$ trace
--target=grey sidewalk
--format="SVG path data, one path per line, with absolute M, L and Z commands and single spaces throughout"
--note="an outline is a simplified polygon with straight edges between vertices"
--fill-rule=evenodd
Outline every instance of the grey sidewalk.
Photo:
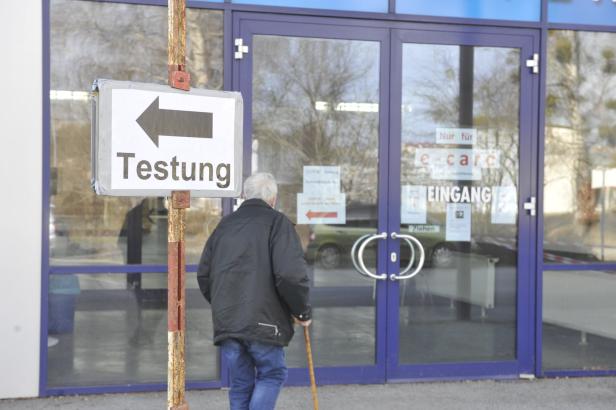
M 616 378 L 589 378 L 585 379 L 554 379 L 527 381 L 486 381 L 392 384 L 386 385 L 360 385 L 328 386 L 319 388 L 319 401 L 322 409 L 351 409 L 355 410 L 398 409 L 491 409 L 616 409 Z M 166 394 L 160 393 L 126 394 L 17 400 L 0 400 L 0 409 L 33 410 L 44 409 L 135 410 L 165 409 Z M 225 390 L 190 391 L 187 395 L 190 409 L 228 409 Z M 306 388 L 289 387 L 284 389 L 277 406 L 279 410 L 312 409 L 310 390 Z

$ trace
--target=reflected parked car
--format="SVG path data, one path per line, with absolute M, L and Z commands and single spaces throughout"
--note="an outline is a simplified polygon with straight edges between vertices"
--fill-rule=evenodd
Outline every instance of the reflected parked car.
M 425 255 L 425 266 L 437 268 L 451 268 L 456 262 L 456 255 L 471 253 L 488 257 L 497 260 L 500 266 L 514 266 L 517 262 L 517 231 L 515 225 L 508 227 L 498 226 L 493 233 L 473 234 L 471 242 L 446 241 L 444 225 L 429 219 L 427 224 L 419 225 L 402 225 L 399 233 L 407 233 L 418 239 L 424 247 Z M 305 257 L 308 262 L 324 269 L 333 269 L 352 266 L 351 251 L 355 242 L 365 235 L 377 233 L 375 220 L 363 220 L 358 221 L 348 221 L 346 225 L 312 225 Z M 547 261 L 559 263 L 573 263 L 596 262 L 597 258 L 593 254 L 592 250 L 580 244 L 570 245 L 564 248 L 546 238 L 544 245 L 544 256 Z M 376 248 L 378 241 L 374 241 L 364 251 L 364 261 L 367 267 L 374 267 L 376 262 Z M 402 242 L 400 249 L 400 262 L 403 267 L 407 264 L 410 256 L 410 247 Z
M 345 225 L 312 225 L 306 253 L 306 259 L 309 264 L 314 264 L 324 269 L 333 269 L 351 266 L 351 250 L 356 241 L 368 234 L 377 234 L 376 221 L 371 220 L 363 221 L 350 221 Z M 414 225 L 401 227 L 400 233 L 408 233 L 414 236 L 422 243 L 426 256 L 426 264 L 438 267 L 450 267 L 454 261 L 453 252 L 457 249 L 458 243 L 445 241 L 444 230 L 438 225 L 432 224 Z M 368 245 L 364 254 L 364 261 L 367 266 L 374 266 L 376 262 L 376 248 L 378 241 L 375 241 Z M 407 264 L 411 253 L 410 247 L 403 243 L 400 250 L 400 259 L 402 264 Z

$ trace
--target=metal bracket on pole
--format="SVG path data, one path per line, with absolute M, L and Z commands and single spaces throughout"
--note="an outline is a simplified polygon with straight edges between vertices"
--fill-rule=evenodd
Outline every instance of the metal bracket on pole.
M 174 88 L 179 89 L 186 91 L 190 91 L 190 74 L 185 70 L 185 66 L 181 65 L 168 65 L 168 73 L 169 77 L 168 82 L 170 86 Z

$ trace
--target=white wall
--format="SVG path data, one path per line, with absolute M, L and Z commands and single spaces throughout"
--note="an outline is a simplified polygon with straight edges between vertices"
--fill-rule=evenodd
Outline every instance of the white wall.
M 38 396 L 40 314 L 42 174 L 42 0 L 20 0 L 16 1 L 0 1 L 0 188 L 1 195 L 0 204 L 0 398 Z

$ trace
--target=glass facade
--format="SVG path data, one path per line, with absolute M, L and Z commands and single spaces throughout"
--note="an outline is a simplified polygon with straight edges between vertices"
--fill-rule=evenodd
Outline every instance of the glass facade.
M 614 26 L 616 23 L 616 3 L 610 0 L 591 1 L 585 0 L 548 0 L 548 22 L 555 23 L 588 24 Z
M 549 31 L 544 173 L 544 261 L 548 263 L 565 263 L 616 262 L 616 158 L 616 33 L 601 33 L 570 31 Z
M 90 117 L 89 89 L 96 78 L 162 83 L 167 83 L 167 37 L 167 7 L 80 1 L 52 0 L 50 11 L 50 113 L 50 265 L 55 266 L 78 265 L 86 268 L 92 265 L 148 264 L 167 266 L 167 206 L 165 198 L 99 197 L 90 188 Z M 165 382 L 167 373 L 167 273 L 144 273 L 53 274 L 49 276 L 47 383 L 49 387 L 115 385 Z M 221 89 L 223 84 L 223 12 L 192 9 L 187 12 L 187 62 L 193 87 Z M 209 306 L 200 294 L 194 273 L 187 276 L 187 380 L 205 381 L 219 379 L 218 352 L 211 342 L 212 330 Z M 222 216 L 221 200 L 194 198 L 187 213 L 186 238 L 187 263 L 197 263 L 204 244 Z
M 51 5 L 51 67 L 51 71 L 50 186 L 50 261 L 52 265 L 127 264 L 166 264 L 167 211 L 164 198 L 129 198 L 96 196 L 90 186 L 90 107 L 88 93 L 93 81 L 98 78 L 161 83 L 167 83 L 167 38 L 163 34 L 167 29 L 167 11 L 165 7 L 74 1 L 54 0 Z M 222 40 L 222 12 L 192 9 L 187 14 L 187 62 L 193 87 L 221 89 L 223 83 Z M 188 263 L 197 263 L 204 242 L 216 225 L 221 215 L 221 201 L 217 199 L 193 199 L 187 215 L 186 250 Z M 71 16 L 71 24 L 66 24 L 66 16 Z
M 167 7 L 110 2 L 50 0 L 50 152 L 49 262 L 55 273 L 50 275 L 48 291 L 47 387 L 97 386 L 163 383 L 166 379 L 166 274 L 146 272 L 116 273 L 87 273 L 90 266 L 150 264 L 164 267 L 167 262 L 167 206 L 165 198 L 98 197 L 90 187 L 90 86 L 96 78 L 167 83 Z M 401 233 L 413 233 L 427 249 L 426 266 L 414 281 L 401 282 L 396 321 L 399 350 L 396 359 L 405 365 L 515 360 L 518 348 L 517 315 L 520 273 L 518 254 L 518 208 L 490 202 L 469 205 L 471 240 L 444 241 L 448 203 L 429 203 L 422 230 L 404 214 L 416 186 L 471 188 L 487 185 L 499 188 L 491 193 L 513 204 L 521 202 L 519 172 L 530 164 L 520 162 L 520 107 L 520 49 L 410 43 L 402 46 L 402 115 L 401 146 L 380 158 L 401 155 Z M 316 367 L 373 366 L 377 363 L 378 315 L 377 284 L 356 272 L 350 250 L 366 235 L 377 233 L 379 190 L 379 143 L 380 111 L 389 104 L 379 100 L 384 84 L 381 71 L 383 50 L 376 41 L 327 39 L 310 36 L 253 35 L 250 50 L 252 101 L 252 171 L 272 172 L 280 183 L 278 208 L 295 222 L 310 268 L 315 322 L 311 329 Z M 616 331 L 612 329 L 616 274 L 616 33 L 563 30 L 548 30 L 545 127 L 543 202 L 536 211 L 543 222 L 543 289 L 542 368 L 546 371 L 616 369 Z M 190 8 L 187 14 L 187 63 L 193 87 L 223 89 L 223 11 Z M 418 153 L 433 153 L 438 149 L 465 150 L 465 145 L 428 142 L 435 129 L 472 129 L 478 150 L 499 150 L 498 167 L 485 167 L 479 179 L 453 182 L 417 162 Z M 395 13 L 429 16 L 540 22 L 541 1 L 397 0 Z M 210 311 L 191 272 L 187 279 L 187 381 L 212 381 L 220 378 L 219 352 L 212 344 Z M 616 4 L 610 1 L 548 0 L 548 23 L 616 25 Z M 193 199 L 187 216 L 186 239 L 187 264 L 196 264 L 205 242 L 222 217 L 221 199 Z M 344 222 L 322 222 L 309 207 L 306 170 L 337 175 L 338 190 L 330 194 L 345 212 Z M 232 0 L 239 4 L 387 13 L 390 1 Z M 297 336 L 288 349 L 288 367 L 305 368 L 304 343 Z M 374 241 L 363 256 L 369 269 L 375 273 L 379 255 Z M 85 268 L 77 274 L 62 273 L 63 265 Z M 411 257 L 400 249 L 400 267 Z
M 613 326 L 616 309 L 616 271 L 591 269 L 592 263 L 615 263 L 616 256 L 616 33 L 610 33 L 555 30 L 549 31 L 544 172 L 544 263 L 578 265 L 580 270 L 551 270 L 547 265 L 543 273 L 543 301 L 542 368 L 548 371 L 571 370 L 608 370 L 616 368 L 616 333 Z
M 441 0 L 437 1 L 425 0 L 396 0 L 396 12 L 399 13 L 435 16 L 466 18 L 531 21 L 539 21 L 541 13 L 541 0 Z
M 150 273 L 104 274 L 57 274 L 51 276 L 49 289 L 47 354 L 48 366 L 47 382 L 50 387 L 110 385 L 145 383 L 160 383 L 166 380 L 167 370 L 167 273 Z M 219 374 L 218 352 L 212 341 L 213 334 L 210 308 L 199 290 L 195 272 L 186 277 L 186 336 L 186 380 L 204 381 L 217 379 Z
M 543 329 L 542 342 L 543 370 L 616 370 L 616 323 L 614 319 L 616 308 L 616 271 L 584 270 L 559 271 L 547 270 L 543 272 Z

